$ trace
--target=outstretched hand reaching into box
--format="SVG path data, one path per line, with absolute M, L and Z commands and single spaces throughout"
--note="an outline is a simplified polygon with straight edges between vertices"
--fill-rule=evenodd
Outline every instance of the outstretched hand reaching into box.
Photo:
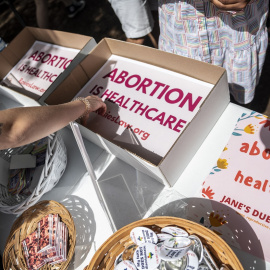
M 8 109 L 0 111 L 0 150 L 17 147 L 30 143 L 47 136 L 66 126 L 70 122 L 82 117 L 82 124 L 86 123 L 90 112 L 98 111 L 98 113 L 103 114 L 106 112 L 106 105 L 98 96 L 89 96 L 85 98 L 79 98 L 73 101 L 67 103 L 56 105 L 29 107 L 23 107 Z

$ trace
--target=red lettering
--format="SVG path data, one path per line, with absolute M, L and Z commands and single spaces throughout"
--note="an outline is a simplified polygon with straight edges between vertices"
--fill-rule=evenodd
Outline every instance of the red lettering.
M 142 87 L 142 93 L 146 94 L 146 88 L 150 86 L 151 84 L 152 86 L 152 80 L 147 78 L 144 78 L 144 79 L 136 89 L 138 92 Z
M 57 67 L 58 66 L 58 64 L 62 62 L 63 59 L 65 62 L 66 58 L 62 57 L 59 58 L 59 61 L 56 63 L 55 67 Z M 61 65 L 62 65 L 62 64 Z
M 41 61 L 42 63 L 45 63 L 50 60 L 51 57 L 51 54 L 46 54 L 42 59 Z M 48 57 L 48 58 L 47 57 Z M 46 59 L 47 58 L 47 59 Z
M 190 93 L 188 93 L 184 98 L 182 102 L 180 103 L 179 107 L 183 108 L 183 107 L 186 103 L 187 101 L 188 103 L 188 110 L 192 112 L 194 111 L 194 110 L 197 106 L 201 100 L 202 98 L 201 96 L 197 97 L 197 98 L 194 102 L 193 104 L 192 101 L 192 94 Z
M 188 123 L 184 120 L 180 119 L 177 123 L 173 129 L 173 130 L 177 132 L 181 132 L 182 131 L 178 128 L 183 128 L 184 126 L 182 125 Z
M 115 92 L 111 91 L 110 93 L 108 88 L 102 95 L 101 97 L 105 96 L 107 100 L 108 98 L 109 100 L 110 96 Z
M 150 108 L 152 109 L 147 110 L 145 114 L 145 117 L 148 119 L 152 120 L 153 119 L 150 115 L 149 117 L 149 112 L 153 111 L 158 112 L 158 109 L 154 108 Z
M 63 67 L 64 70 L 68 67 L 72 60 L 67 60 L 69 61 L 66 61 L 64 66 Z M 61 67 L 61 66 L 60 65 L 60 67 Z
M 254 209 L 252 213 L 253 216 L 258 216 L 259 215 L 259 211 L 255 209 Z
M 55 77 L 57 77 L 57 75 L 55 74 L 50 76 L 50 79 L 49 80 L 50 82 L 53 82 L 56 78 Z M 53 79 L 54 78 L 54 79 Z
M 115 103 L 116 103 L 120 104 L 118 105 L 122 107 L 122 104 L 124 100 L 124 96 L 122 96 L 116 100 Z
M 44 52 L 40 52 L 39 55 L 33 60 L 37 61 L 41 60 L 42 56 L 43 58 Z
M 130 109 L 131 112 L 136 105 L 141 103 L 141 102 L 134 100 L 133 99 L 133 104 L 131 108 Z
M 114 81 L 116 83 L 120 84 L 124 82 L 126 77 L 127 77 L 129 73 L 126 71 L 122 71 Z
M 241 210 L 243 206 L 243 203 L 241 203 L 238 205 L 238 209 Z
M 147 105 L 143 108 L 142 106 L 145 104 L 141 103 L 138 107 L 135 112 L 136 113 L 139 111 L 141 111 L 140 115 L 142 116 L 148 108 L 150 106 Z
M 242 147 L 240 148 L 240 152 L 247 153 L 249 148 L 249 144 L 247 143 L 242 143 Z
M 140 83 L 141 79 L 141 78 L 140 76 L 135 74 L 135 75 L 130 76 L 126 81 L 125 84 L 126 87 L 130 88 L 135 87 Z M 135 83 L 131 84 L 129 83 L 133 78 L 137 78 L 136 79 Z
M 175 116 L 171 115 L 170 115 L 166 121 L 165 120 L 164 126 L 169 125 L 167 126 L 171 129 L 173 129 L 172 124 L 172 123 L 176 122 L 177 118 Z
M 37 55 L 38 51 L 37 51 L 33 53 L 28 59 L 32 58 L 34 61 Z
M 58 56 L 54 55 L 47 64 L 49 65 L 49 63 L 52 67 L 54 63 L 54 61 L 58 59 Z
M 112 100 L 116 98 L 116 96 L 120 95 L 116 92 L 115 92 L 111 95 L 110 100 Z
M 263 158 L 266 160 L 270 159 L 270 149 L 265 149 L 262 153 Z
M 183 95 L 184 95 L 182 90 L 180 89 L 174 88 L 176 89 L 172 89 L 167 92 L 165 96 L 165 101 L 170 104 L 174 104 L 180 101 L 183 97 Z M 173 94 L 175 93 L 179 96 L 175 98 L 177 99 L 174 99 L 174 100 L 170 98 L 170 95 Z
M 244 177 L 241 173 L 241 171 L 239 170 L 234 180 L 237 182 L 239 179 L 240 177 L 240 181 L 238 182 L 242 183 L 242 182 L 244 178 Z
M 249 154 L 252 155 L 259 155 L 260 154 L 260 150 L 257 146 L 257 143 L 259 142 L 255 141 L 251 149 Z
M 98 86 L 94 92 L 93 90 L 93 95 L 99 95 L 101 91 L 103 88 L 103 86 L 99 86 L 99 88 Z
M 250 186 L 251 186 L 252 181 L 253 183 L 253 178 L 249 176 L 245 178 L 244 183 L 245 185 Z
M 67 59 L 68 58 L 61 57 L 59 58 L 64 60 L 63 63 L 58 67 L 60 68 L 66 63 Z M 71 63 L 71 60 L 70 61 Z
M 161 99 L 161 97 L 165 94 L 169 87 L 169 85 L 166 85 L 166 86 L 163 90 L 159 95 L 159 96 L 156 98 Z
M 101 78 L 105 78 L 104 79 L 108 77 L 109 77 L 111 81 L 114 81 L 116 74 L 118 70 L 116 67 L 115 69 L 110 72 Z
M 160 86 L 164 87 L 165 85 L 165 84 L 158 82 L 153 83 L 157 85 L 156 86 L 152 92 L 151 91 L 150 96 L 153 96 L 160 87 Z
M 161 125 L 163 125 L 165 116 L 165 112 L 160 113 L 159 115 L 152 119 L 152 121 L 159 121 Z

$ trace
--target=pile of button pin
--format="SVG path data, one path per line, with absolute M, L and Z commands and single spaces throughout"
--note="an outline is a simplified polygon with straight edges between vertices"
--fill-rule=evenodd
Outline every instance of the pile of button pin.
M 127 247 L 125 249 L 122 253 L 117 256 L 114 265 L 114 270 L 226 270 L 230 268 L 223 264 L 219 267 L 206 247 L 202 243 L 199 237 L 195 235 L 190 235 L 184 230 L 180 228 L 172 226 L 168 226 L 163 228 L 153 225 L 152 229 L 145 227 L 136 227 L 131 230 L 130 237 L 133 243 Z

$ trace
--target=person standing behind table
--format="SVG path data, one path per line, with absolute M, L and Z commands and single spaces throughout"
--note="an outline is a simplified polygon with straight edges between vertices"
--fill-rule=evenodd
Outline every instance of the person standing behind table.
M 36 10 L 36 18 L 37 24 L 39 28 L 46 28 L 44 29 L 50 28 L 49 23 L 49 13 L 48 0 L 35 0 Z M 66 8 L 68 17 L 71 18 L 75 17 L 79 11 L 80 12 L 85 6 L 85 0 L 77 0 L 79 1 L 73 0 L 61 0 Z
M 159 48 L 164 51 L 173 53 L 213 64 L 219 66 L 224 67 L 227 71 L 230 92 L 237 103 L 244 104 L 248 104 L 253 100 L 257 83 L 258 84 L 264 62 L 268 43 L 268 35 L 266 25 L 269 7 L 269 0 L 190 0 L 186 1 L 176 0 L 159 0 L 159 15 L 160 27 Z
M 116 15 L 120 21 L 123 30 L 126 36 L 126 41 L 129 42 L 138 44 L 142 45 L 147 37 L 148 35 L 154 47 L 157 48 L 157 43 L 156 38 L 152 35 L 152 31 L 154 27 L 154 20 L 147 0 L 108 0 L 110 3 Z
M 0 111 L 0 150 L 17 147 L 34 142 L 55 132 L 66 126 L 72 121 L 81 118 L 81 124 L 85 125 L 89 117 L 89 113 L 97 111 L 99 114 L 104 115 L 107 109 L 106 105 L 102 100 L 102 99 L 96 96 L 89 96 L 85 98 L 79 98 L 67 103 L 56 105 L 29 107 L 25 107 L 13 108 Z

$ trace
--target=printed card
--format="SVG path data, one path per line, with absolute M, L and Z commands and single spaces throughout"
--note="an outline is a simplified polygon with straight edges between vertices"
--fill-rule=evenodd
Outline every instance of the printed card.
M 107 110 L 106 114 L 102 116 L 96 113 L 90 114 L 90 118 L 88 124 L 89 129 L 102 136 L 117 145 L 143 157 L 155 164 L 159 163 L 169 150 L 183 131 L 193 119 L 213 87 L 212 84 L 206 83 L 175 72 L 172 72 L 161 68 L 137 61 L 114 55 L 112 55 L 99 71 L 93 77 L 81 90 L 76 96 L 96 95 L 107 101 Z
M 56 249 L 56 244 L 57 232 L 57 228 L 60 221 L 59 222 L 59 218 L 58 214 L 54 214 L 53 217 L 53 221 L 52 236 L 52 247 Z
M 41 254 L 39 253 L 38 252 L 39 243 L 38 234 L 37 230 L 36 230 L 28 236 L 22 241 L 22 245 L 24 253 L 27 266 L 29 270 L 32 269 L 38 269 L 43 266 L 46 262 L 43 259 Z
M 42 218 L 38 225 L 40 235 L 39 236 L 39 252 L 45 251 L 47 249 L 52 247 L 52 215 L 50 214 Z
M 42 257 L 43 260 L 47 263 L 51 262 L 52 261 L 56 258 L 57 258 L 57 253 L 55 248 L 49 248 L 44 251 L 40 253 Z
M 56 214 L 50 214 L 42 218 L 42 219 L 38 224 L 38 228 L 32 233 L 25 238 L 22 242 L 22 247 L 28 270 L 36 270 L 43 266 L 43 265 L 47 263 L 51 265 L 58 264 L 62 262 L 66 261 L 67 246 L 68 236 L 68 230 L 65 224 L 60 221 L 60 217 Z
M 64 258 L 64 252 L 63 254 L 64 248 L 63 250 L 64 242 L 64 223 L 60 222 L 59 225 L 58 229 L 57 246 L 57 254 L 58 256 L 53 259 L 50 263 L 52 265 L 60 263 L 66 260 L 65 256 Z
M 212 228 L 229 243 L 259 257 L 263 256 L 265 260 L 270 261 L 270 247 L 268 241 L 270 234 L 270 212 L 269 203 L 270 181 L 269 171 L 270 157 L 270 118 L 254 111 L 249 114 L 243 114 L 238 120 L 234 130 L 228 142 L 219 158 L 207 178 L 203 183 L 201 194 L 202 197 L 212 200 L 215 205 L 215 213 L 211 213 L 208 217 Z M 206 225 L 201 216 L 196 215 L 202 224 Z M 232 210 L 236 213 L 232 215 Z
M 39 41 L 35 41 L 31 48 L 27 52 L 5 77 L 2 81 L 1 84 L 15 90 L 19 89 L 23 89 L 30 92 L 40 96 L 44 93 L 60 74 L 66 69 L 77 54 L 78 54 L 79 50 L 60 46 L 52 44 Z
M 23 247 L 26 252 L 27 257 L 28 257 L 33 254 L 37 252 L 38 251 L 39 243 L 39 239 L 37 230 L 34 231 L 34 232 L 29 235 L 24 239 L 22 243 Z

